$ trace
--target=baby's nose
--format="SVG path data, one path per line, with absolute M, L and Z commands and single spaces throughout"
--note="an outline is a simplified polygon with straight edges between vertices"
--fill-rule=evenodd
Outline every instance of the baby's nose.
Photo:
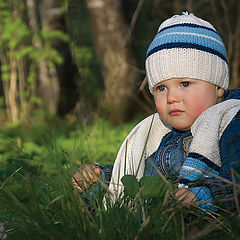
M 170 89 L 168 90 L 167 99 L 168 103 L 171 103 L 178 102 L 182 99 L 181 98 L 179 91 L 175 89 Z

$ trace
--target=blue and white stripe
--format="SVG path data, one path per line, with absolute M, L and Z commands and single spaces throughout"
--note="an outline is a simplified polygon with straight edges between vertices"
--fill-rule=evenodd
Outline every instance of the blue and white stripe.
M 205 177 L 210 177 L 219 175 L 219 167 L 209 160 L 205 158 L 204 157 L 200 158 L 187 157 L 179 173 L 180 183 L 186 184 L 193 181 L 197 181 L 200 180 Z
M 207 209 L 212 211 L 216 211 L 216 207 L 214 207 L 214 204 L 212 195 L 209 189 L 205 186 L 203 187 L 199 187 L 189 188 L 190 192 L 191 190 L 195 196 L 197 204 L 197 205 L 199 208 L 207 210 Z
M 169 26 L 164 28 L 159 31 L 153 41 L 150 45 L 147 52 L 147 58 L 154 53 L 164 49 L 181 48 L 191 49 L 195 49 L 207 52 L 215 55 L 227 62 L 227 55 L 226 50 L 222 41 L 220 37 L 216 31 L 210 28 L 202 26 L 196 24 L 184 23 L 182 24 L 178 24 Z

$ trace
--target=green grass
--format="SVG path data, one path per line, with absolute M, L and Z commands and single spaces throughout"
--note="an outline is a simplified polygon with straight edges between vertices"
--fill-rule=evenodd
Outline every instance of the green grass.
M 98 117 L 94 123 L 88 126 L 84 126 L 78 123 L 72 123 L 57 119 L 51 119 L 43 123 L 36 122 L 27 126 L 9 126 L 0 131 L 0 223 L 4 223 L 6 233 L 0 232 L 0 240 L 4 233 L 8 235 L 7 239 L 100 239 L 227 239 L 237 239 L 240 233 L 239 210 L 232 213 L 204 214 L 192 206 L 187 208 L 172 200 L 166 202 L 166 194 L 171 185 L 161 185 L 161 191 L 155 191 L 154 187 L 160 179 L 143 179 L 138 186 L 133 176 L 127 177 L 123 181 L 126 187 L 125 195 L 114 204 L 110 204 L 106 194 L 106 206 L 102 201 L 102 193 L 97 194 L 97 198 L 93 202 L 87 192 L 85 196 L 89 201 L 86 205 L 86 199 L 79 195 L 72 187 L 71 180 L 73 173 L 80 163 L 95 162 L 101 164 L 113 163 L 118 150 L 124 138 L 136 123 L 115 126 Z M 153 201 L 149 202 L 148 197 L 152 197 Z
M 17 168 L 23 165 L 29 167 L 31 166 L 43 168 L 48 174 L 54 174 L 56 166 L 56 161 L 64 166 L 69 167 L 74 164 L 76 165 L 86 163 L 88 162 L 102 164 L 113 164 L 115 158 L 118 150 L 123 140 L 134 125 L 136 123 L 115 126 L 100 118 L 96 118 L 95 122 L 89 126 L 84 126 L 78 123 L 72 123 L 57 119 L 51 119 L 44 123 L 30 124 L 26 126 L 16 125 L 17 126 L 12 125 L 0 130 L 0 148 L 1 170 L 9 168 L 9 165 L 15 165 Z

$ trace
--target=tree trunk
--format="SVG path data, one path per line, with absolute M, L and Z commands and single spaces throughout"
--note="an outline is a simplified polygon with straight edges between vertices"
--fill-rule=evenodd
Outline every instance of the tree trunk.
M 173 10 L 175 14 L 181 14 L 181 13 L 183 10 L 183 5 L 181 1 L 182 0 L 174 0 L 173 3 Z
M 6 80 L 2 79 L 0 80 L 2 80 L 3 88 L 4 97 L 5 101 L 6 109 L 7 116 L 11 115 L 9 100 L 8 95 L 9 97 L 9 81 L 5 79 Z M 2 65 L 9 66 L 9 62 L 4 52 L 4 50 L 1 45 L 0 48 L 0 53 L 1 69 L 1 75 L 3 71 L 2 66 Z
M 11 69 L 10 78 L 10 84 L 8 94 L 8 98 L 10 110 L 13 122 L 17 122 L 19 120 L 18 115 L 18 111 L 17 104 L 16 99 L 17 101 L 17 95 L 18 91 L 17 86 L 17 64 L 16 60 L 12 57 L 12 50 L 10 53 L 10 71 Z
M 47 72 L 45 71 L 43 72 L 45 81 L 41 81 L 41 94 L 45 100 L 45 104 L 51 104 L 48 108 L 55 109 L 56 113 L 62 116 L 72 110 L 78 98 L 77 90 L 77 86 L 75 81 L 75 77 L 77 73 L 77 68 L 73 62 L 70 49 L 68 43 L 59 40 L 55 40 L 52 46 L 54 48 L 60 53 L 63 58 L 63 63 L 50 67 Z M 61 3 L 57 0 L 42 0 L 40 5 L 40 9 L 41 21 L 43 27 L 52 30 L 59 30 L 66 33 L 67 32 L 65 19 L 62 13 L 61 8 Z M 43 65 L 43 69 L 45 69 Z
M 233 36 L 233 41 L 234 47 L 233 45 L 234 51 L 232 59 L 232 78 L 230 83 L 230 87 L 233 88 L 239 88 L 240 86 L 240 59 L 239 61 L 240 57 L 240 17 L 238 14 L 237 18 L 237 22 Z M 240 5 L 238 5 L 238 12 L 240 9 Z
M 97 49 L 102 65 L 103 75 L 105 83 L 105 93 L 102 105 L 111 120 L 115 122 L 121 122 L 129 118 L 132 100 L 132 98 L 136 90 L 136 84 L 137 74 L 131 66 L 135 62 L 128 47 L 128 28 L 122 16 L 122 10 L 120 5 L 120 1 L 110 0 L 85 0 L 86 4 L 89 11 L 95 35 Z
M 44 59 L 40 62 L 39 67 L 39 89 L 38 91 L 40 96 L 42 100 L 42 105 L 44 109 L 49 110 L 52 114 L 56 114 L 57 105 L 59 98 L 59 87 L 58 80 L 56 75 L 56 71 L 53 70 L 55 69 L 50 69 L 47 65 Z M 48 0 L 50 1 L 42 0 L 40 3 L 40 16 L 41 20 L 42 28 L 49 28 L 48 24 L 48 20 L 51 8 L 52 8 L 56 7 L 51 5 L 54 4 L 54 1 Z M 37 17 L 36 4 L 35 0 L 28 0 L 28 2 L 32 2 L 33 7 L 32 11 L 35 11 L 31 14 L 33 25 L 37 24 Z M 40 49 L 45 47 L 41 41 L 39 41 L 38 34 L 36 33 L 35 45 L 40 48 Z M 38 27 L 37 26 L 33 26 L 33 30 Z

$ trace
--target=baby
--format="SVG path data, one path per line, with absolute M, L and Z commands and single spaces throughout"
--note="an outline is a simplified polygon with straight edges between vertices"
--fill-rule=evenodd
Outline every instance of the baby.
M 83 186 L 87 187 L 87 183 L 96 181 L 96 176 L 104 176 L 104 172 L 111 176 L 109 190 L 112 194 L 113 199 L 119 197 L 123 190 L 121 179 L 124 175 L 129 174 L 136 175 L 138 180 L 143 176 L 155 175 L 161 173 L 170 181 L 176 182 L 178 188 L 174 196 L 186 203 L 195 202 L 201 209 L 213 209 L 217 200 L 222 200 L 224 208 L 230 208 L 234 204 L 232 198 L 233 192 L 232 181 L 239 182 L 240 164 L 240 90 L 227 90 L 229 83 L 229 74 L 226 51 L 223 42 L 214 27 L 208 22 L 186 12 L 181 15 L 176 15 L 168 19 L 161 24 L 155 37 L 147 50 L 146 63 L 146 70 L 150 92 L 153 94 L 157 112 L 145 119 L 133 128 L 121 146 L 112 169 L 108 166 L 101 166 L 89 164 L 81 167 L 74 175 L 73 184 L 82 192 Z M 82 180 L 84 176 L 87 181 Z

